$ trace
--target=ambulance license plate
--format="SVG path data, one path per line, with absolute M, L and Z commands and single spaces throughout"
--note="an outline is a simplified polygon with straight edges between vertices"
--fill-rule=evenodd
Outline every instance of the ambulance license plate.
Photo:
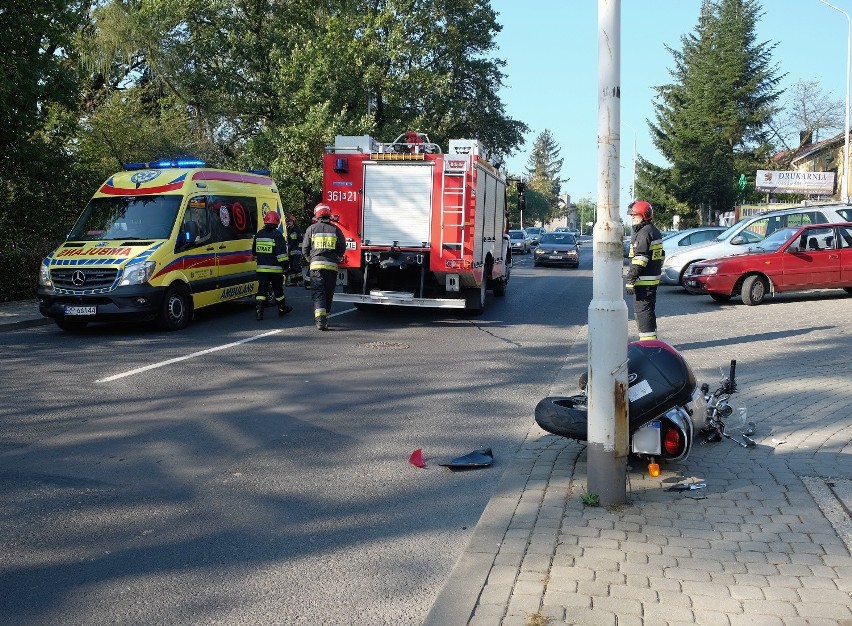
M 71 316 L 79 316 L 96 315 L 97 311 L 97 306 L 64 306 L 64 314 Z

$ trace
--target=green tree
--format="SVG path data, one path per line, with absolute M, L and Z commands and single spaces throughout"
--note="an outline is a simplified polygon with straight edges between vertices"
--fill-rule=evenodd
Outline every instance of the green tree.
M 559 215 L 558 197 L 561 189 L 560 174 L 564 159 L 560 158 L 560 148 L 549 129 L 545 129 L 535 140 L 528 158 L 526 173 L 528 181 L 527 187 L 528 193 L 528 198 L 527 202 L 528 212 L 525 218 L 529 221 L 549 222 Z
M 738 196 L 737 181 L 740 173 L 753 171 L 767 162 L 772 148 L 769 138 L 770 124 L 780 92 L 776 90 L 780 78 L 770 60 L 774 44 L 756 42 L 755 29 L 760 14 L 758 0 L 704 0 L 695 32 L 681 38 L 682 50 L 668 49 L 675 61 L 672 83 L 658 87 L 655 104 L 656 122 L 650 124 L 653 142 L 668 162 L 668 167 L 656 166 L 640 159 L 637 169 L 637 197 L 648 197 L 665 223 L 675 214 L 682 215 L 682 223 L 710 221 L 715 211 L 731 211 Z

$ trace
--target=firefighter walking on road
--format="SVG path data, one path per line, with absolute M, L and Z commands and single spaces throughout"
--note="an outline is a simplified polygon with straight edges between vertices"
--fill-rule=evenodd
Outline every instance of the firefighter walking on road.
M 637 200 L 629 205 L 628 214 L 632 217 L 633 231 L 629 255 L 630 259 L 626 285 L 627 293 L 634 296 L 634 315 L 639 333 L 639 341 L 657 339 L 657 332 L 655 308 L 657 288 L 659 284 L 664 254 L 661 233 L 652 222 L 653 208 L 648 202 Z
M 289 261 L 289 267 L 287 273 L 287 285 L 295 286 L 302 282 L 301 255 L 301 248 L 303 241 L 303 233 L 297 224 L 296 215 L 290 215 L 287 220 L 287 234 Z
M 314 208 L 315 221 L 305 232 L 302 245 L 303 262 L 309 265 L 310 277 L 314 306 L 315 321 L 317 328 L 324 331 L 328 329 L 328 316 L 331 310 L 337 277 L 338 265 L 345 251 L 345 242 L 343 234 L 337 226 L 331 223 L 331 210 L 328 205 L 321 203 Z
M 256 320 L 262 321 L 268 293 L 271 284 L 280 317 L 292 311 L 292 307 L 286 304 L 284 289 L 284 273 L 289 264 L 286 239 L 279 229 L 280 218 L 276 210 L 272 210 L 263 215 L 264 227 L 255 235 L 252 246 L 252 253 L 257 262 L 256 277 L 259 284 L 256 299 Z

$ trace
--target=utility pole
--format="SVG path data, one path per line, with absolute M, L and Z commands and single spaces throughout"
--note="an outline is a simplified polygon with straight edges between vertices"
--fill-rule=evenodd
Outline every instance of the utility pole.
M 622 224 L 619 212 L 620 180 L 620 38 L 621 0 L 598 0 L 598 211 L 593 233 L 593 298 L 589 306 L 588 438 L 587 459 L 589 492 L 598 495 L 603 506 L 626 503 L 626 473 L 628 449 L 627 310 L 623 295 L 622 276 L 623 259 Z

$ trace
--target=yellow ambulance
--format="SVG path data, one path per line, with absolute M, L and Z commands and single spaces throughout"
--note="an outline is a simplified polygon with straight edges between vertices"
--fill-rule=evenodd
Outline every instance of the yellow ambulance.
M 68 235 L 66 240 L 41 263 L 38 296 L 40 314 L 54 319 L 59 327 L 69 331 L 80 330 L 90 322 L 126 320 L 156 320 L 163 329 L 176 330 L 186 327 L 197 308 L 255 295 L 257 287 L 252 249 L 253 238 L 268 211 L 283 212 L 277 187 L 267 172 L 239 172 L 208 168 L 199 160 L 178 160 L 126 165 L 126 170 L 113 175 L 99 188 Z

